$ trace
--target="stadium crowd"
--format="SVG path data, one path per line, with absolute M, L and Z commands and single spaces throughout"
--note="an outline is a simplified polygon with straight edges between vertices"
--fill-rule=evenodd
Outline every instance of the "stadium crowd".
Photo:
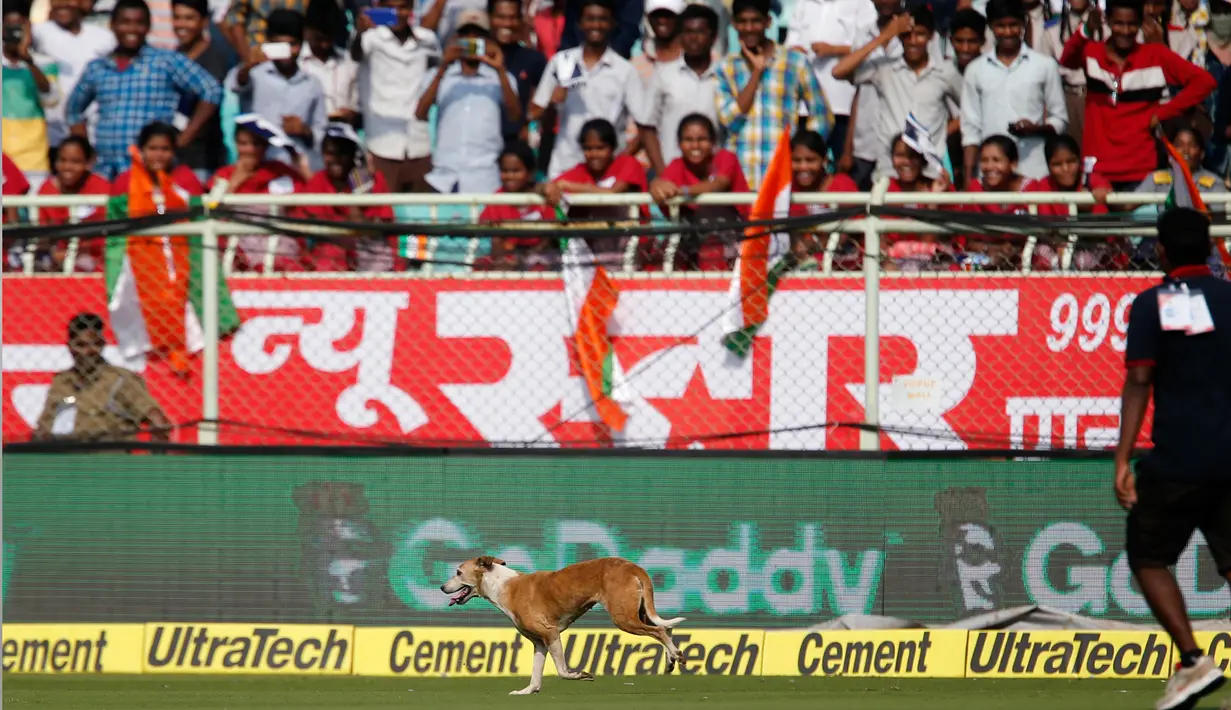
M 1164 131 L 1188 163 L 1201 192 L 1227 191 L 1231 127 L 1231 2 L 1220 0 L 1056 0 L 951 0 L 926 4 L 884 0 L 379 0 L 170 0 L 5 0 L 3 22 L 3 193 L 55 195 L 128 193 L 134 159 L 145 172 L 167 175 L 178 205 L 198 195 L 321 193 L 538 193 L 547 206 L 490 206 L 481 214 L 484 222 L 630 219 L 626 208 L 569 206 L 568 195 L 647 192 L 660 204 L 674 197 L 757 190 L 783 131 L 790 131 L 795 192 L 854 192 L 887 178 L 892 192 L 1092 192 L 1095 213 L 1106 213 L 1109 191 L 1167 192 L 1173 179 L 1157 135 Z M 276 271 L 385 271 L 410 269 L 414 238 L 301 239 L 282 236 L 274 247 Z M 1021 250 L 1009 242 L 976 236 L 885 235 L 888 264 L 901 269 L 1020 269 Z M 673 256 L 676 269 L 727 270 L 736 252 L 719 225 L 746 216 L 746 208 L 701 206 L 682 208 L 681 219 L 715 224 L 712 236 L 689 238 Z M 101 271 L 103 239 L 83 239 L 71 252 L 63 242 L 8 246 L 5 270 L 22 269 L 22 252 L 34 251 L 36 271 Z M 551 269 L 560 261 L 554 239 L 484 239 L 475 268 Z M 1075 269 L 1136 268 L 1148 261 L 1152 243 L 1109 240 L 1068 254 Z M 392 207 L 327 207 L 302 204 L 287 213 L 324 221 L 393 222 Z M 240 238 L 234 269 L 258 271 L 266 266 L 269 237 Z M 101 220 L 105 208 L 39 209 L 41 224 Z M 859 240 L 847 237 L 838 247 L 834 268 L 860 268 Z M 640 267 L 657 268 L 664 258 L 661 243 L 644 239 L 636 254 Z M 1033 268 L 1058 269 L 1065 244 L 1034 249 Z M 804 265 L 814 261 L 824 240 L 799 233 L 792 244 Z M 591 245 L 600 258 L 621 259 L 628 244 L 615 237 Z M 1024 204 L 953 207 L 1000 214 L 1026 211 Z M 1068 206 L 1042 205 L 1039 214 L 1068 214 Z M 793 215 L 825 209 L 795 205 Z M 6 207 L 5 222 L 24 218 Z

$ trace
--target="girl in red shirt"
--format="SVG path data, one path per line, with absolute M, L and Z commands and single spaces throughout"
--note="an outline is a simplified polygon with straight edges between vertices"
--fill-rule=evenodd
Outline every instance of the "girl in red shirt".
M 322 155 L 325 168 L 314 175 L 300 190 L 306 194 L 340 194 L 358 192 L 387 195 L 389 189 L 381 172 L 369 173 L 360 162 L 360 141 L 351 126 L 339 123 L 330 123 L 322 143 Z M 404 269 L 404 261 L 396 256 L 397 237 L 345 237 L 314 239 L 311 251 L 312 267 L 317 271 L 391 271 Z M 299 215 L 323 221 L 346 222 L 393 222 L 393 210 L 388 204 L 363 207 L 307 205 L 299 209 Z
M 561 175 L 553 182 L 538 186 L 540 194 L 553 206 L 560 205 L 568 194 L 616 194 L 647 191 L 648 184 L 644 169 L 634 157 L 624 154 L 616 156 L 617 136 L 614 126 L 606 119 L 593 119 L 583 125 L 579 135 L 579 141 L 583 149 L 584 161 Z M 619 237 L 601 237 L 588 240 L 597 261 L 607 266 L 618 266 L 622 263 L 625 240 Z M 569 219 L 624 221 L 628 219 L 629 211 L 627 207 L 583 207 L 575 206 L 568 209 Z M 641 212 L 642 219 L 648 219 L 648 208 L 642 207 Z
M 56 150 L 52 176 L 43 182 L 38 191 L 38 195 L 110 195 L 111 187 L 109 182 L 91 170 L 95 156 L 94 149 L 86 138 L 73 135 L 64 139 Z M 47 207 L 39 209 L 39 223 L 46 225 L 55 225 L 106 220 L 106 207 L 98 206 L 78 206 L 74 207 Z M 78 241 L 73 270 L 79 272 L 100 272 L 103 267 L 103 251 L 105 240 L 100 237 L 80 237 Z M 53 254 L 57 268 L 61 268 L 67 258 L 71 240 L 61 240 L 55 246 Z
M 520 268 L 539 270 L 557 267 L 559 263 L 559 250 L 554 248 L 553 240 L 541 237 L 494 237 L 491 255 L 485 260 L 476 260 L 475 267 L 499 270 L 514 270 Z M 517 142 L 506 145 L 499 159 L 502 187 L 496 194 L 532 194 L 536 192 L 535 177 L 535 158 L 533 150 L 526 143 Z M 480 215 L 480 223 L 517 223 L 551 221 L 555 220 L 555 209 L 549 205 L 488 205 Z
M 914 233 L 910 234 L 884 234 L 884 252 L 894 266 L 903 271 L 936 270 L 954 262 L 953 251 L 948 238 L 935 234 Z M 954 188 L 947 172 L 942 167 L 936 178 L 925 175 L 926 158 L 907 143 L 900 133 L 892 141 L 891 157 L 896 176 L 891 178 L 886 192 L 903 193 L 936 193 L 953 192 Z M 922 209 L 937 209 L 936 205 L 920 204 L 908 204 L 903 207 Z
M 792 189 L 793 194 L 816 192 L 859 192 L 858 186 L 850 176 L 844 173 L 830 174 L 827 169 L 827 157 L 828 150 L 825 139 L 816 131 L 802 130 L 791 139 L 793 180 Z M 792 235 L 792 250 L 798 260 L 797 270 L 810 270 L 818 267 L 815 256 L 822 253 L 827 237 L 804 229 Z M 858 269 L 862 258 L 860 244 L 853 236 L 844 233 L 833 260 L 833 267 L 838 270 Z M 829 206 L 821 204 L 801 204 L 793 202 L 788 213 L 792 217 L 815 216 L 831 211 Z
M 305 184 L 304 176 L 296 169 L 280 161 L 266 160 L 266 154 L 272 139 L 282 143 L 285 138 L 276 128 L 251 115 L 237 118 L 235 138 L 237 163 L 219 168 L 210 181 L 209 193 L 285 195 L 299 191 Z M 303 258 L 307 251 L 302 239 L 285 236 L 246 235 L 239 237 L 233 268 L 237 271 L 263 271 L 266 255 L 270 246 L 269 240 L 276 239 L 274 270 L 282 272 L 301 272 L 305 270 Z M 243 210 L 264 211 L 259 207 L 250 207 Z
M 1021 193 L 1028 180 L 1016 172 L 1019 156 L 1017 145 L 1011 138 L 1001 135 L 993 135 L 984 140 L 980 147 L 979 158 L 980 180 L 972 182 L 968 191 L 976 193 L 984 192 Z M 993 241 L 977 237 L 966 237 L 963 262 L 967 268 L 975 270 L 1015 268 L 1020 251 L 1015 245 L 1004 239 Z M 1028 214 L 1029 210 L 1025 203 L 1012 204 L 978 204 L 969 206 L 970 211 L 992 214 Z
M 1106 196 L 1113 190 L 1111 184 L 1098 173 L 1086 170 L 1078 142 L 1066 133 L 1049 136 L 1043 148 L 1049 172 L 1047 177 L 1029 181 L 1024 192 L 1091 192 L 1096 200 L 1096 205 L 1079 207 L 1079 212 L 1095 214 L 1107 214 Z M 1074 254 L 1074 267 L 1083 270 L 1094 269 L 1104 262 L 1107 267 L 1113 266 L 1109 259 L 1126 257 L 1123 249 L 1111 250 L 1108 245 L 1118 240 L 1110 236 L 1106 242 L 1081 242 Z M 1060 268 L 1064 245 L 1057 246 L 1040 241 L 1034 249 L 1031 260 L 1033 269 L 1044 271 Z M 1053 217 L 1070 217 L 1069 204 L 1038 204 L 1037 215 Z
M 190 168 L 176 163 L 176 143 L 178 132 L 171 124 L 155 122 L 145 126 L 139 134 L 137 145 L 146 170 L 152 174 L 159 172 L 166 173 L 174 185 L 176 193 L 186 202 L 193 196 L 203 195 L 203 186 Z M 115 196 L 128 194 L 131 172 L 127 170 L 119 174 L 111 186 L 111 195 Z
M 729 151 L 716 148 L 717 132 L 712 121 L 702 114 L 690 114 L 681 121 L 676 134 L 683 155 L 671 162 L 650 186 L 650 193 L 666 215 L 666 201 L 681 196 L 686 198 L 709 193 L 748 193 L 749 187 L 737 157 Z M 728 269 L 730 260 L 736 254 L 727 252 L 727 245 L 734 247 L 730 229 L 701 236 L 692 235 L 681 241 L 675 257 L 676 269 L 711 271 Z M 680 205 L 681 220 L 691 223 L 711 223 L 738 222 L 747 219 L 749 206 L 702 206 Z

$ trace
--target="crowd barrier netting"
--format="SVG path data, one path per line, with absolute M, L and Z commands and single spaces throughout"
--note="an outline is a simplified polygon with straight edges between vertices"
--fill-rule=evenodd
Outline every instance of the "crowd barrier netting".
M 213 321 L 221 336 L 205 338 L 187 373 L 175 372 L 161 356 L 121 353 L 109 315 L 107 359 L 141 373 L 174 426 L 178 441 L 232 444 L 373 444 L 765 449 L 1105 449 L 1115 440 L 1127 317 L 1134 295 L 1157 281 L 1156 262 L 1123 260 L 1121 271 L 1083 271 L 1082 255 L 1103 255 L 1085 267 L 1106 267 L 1108 255 L 1152 254 L 1148 224 L 1122 217 L 1085 217 L 1069 221 L 1025 215 L 966 215 L 886 206 L 776 221 L 780 228 L 821 232 L 810 266 L 805 257 L 779 281 L 768 307 L 768 319 L 744 355 L 723 344 L 748 298 L 731 298 L 732 273 L 610 269 L 619 296 L 608 324 L 615 367 L 623 376 L 617 392 L 628 423 L 618 431 L 600 422 L 579 366 L 575 316 L 559 272 L 214 274 L 227 287 Z M 72 316 L 86 310 L 106 315 L 116 293 L 102 273 L 4 275 L 3 434 L 5 443 L 26 441 L 44 409 L 50 378 L 71 363 L 64 328 Z M 889 249 L 911 231 L 965 235 L 980 229 L 998 234 L 982 247 L 1013 243 L 1018 260 L 984 271 L 901 267 Z M 198 234 L 188 244 L 203 253 L 229 229 L 311 231 L 312 225 L 219 208 L 216 217 L 173 227 Z M 881 256 L 851 272 L 834 267 L 848 236 L 887 231 Z M 680 224 L 616 229 L 577 226 L 539 231 L 593 240 L 650 230 L 667 239 Z M 96 226 L 30 227 L 22 244 Z M 175 218 L 108 226 L 117 235 L 140 225 L 155 234 Z M 442 235 L 460 226 L 387 225 L 391 234 L 414 228 Z M 1047 249 L 1058 260 L 1054 271 L 1030 268 Z M 729 247 L 739 250 L 739 230 L 727 234 Z M 203 329 L 209 318 L 194 301 Z M 228 311 L 241 325 L 229 330 Z

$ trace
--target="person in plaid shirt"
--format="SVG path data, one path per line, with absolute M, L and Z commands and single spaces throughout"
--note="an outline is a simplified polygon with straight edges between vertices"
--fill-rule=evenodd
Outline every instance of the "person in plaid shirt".
M 766 37 L 765 33 L 770 21 L 770 0 L 735 0 L 733 7 L 734 24 L 740 41 L 740 52 L 723 60 L 717 70 L 717 115 L 727 137 L 725 147 L 736 154 L 753 190 L 758 187 L 782 132 L 794 128 L 802 108 L 807 110 L 807 127 L 827 138 L 833 122 L 822 89 L 805 53 L 797 49 L 780 47 Z
M 222 86 L 208 72 L 186 56 L 175 51 L 155 48 L 145 44 L 150 27 L 149 8 L 144 0 L 118 0 L 112 14 L 111 27 L 116 36 L 117 48 L 111 56 L 93 60 L 86 68 L 69 99 L 66 111 L 72 134 L 87 137 L 84 112 L 93 103 L 98 103 L 99 115 L 97 133 L 98 173 L 111 180 L 131 166 L 128 149 L 146 125 L 155 122 L 173 123 L 182 96 L 193 95 L 198 101 L 186 125 L 181 126 L 176 145 L 181 148 L 191 144 L 217 110 L 222 98 Z

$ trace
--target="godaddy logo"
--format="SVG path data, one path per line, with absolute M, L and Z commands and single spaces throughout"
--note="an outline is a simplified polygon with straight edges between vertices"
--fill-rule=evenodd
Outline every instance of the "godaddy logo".
M 539 546 L 520 545 L 498 540 L 486 540 L 461 521 L 439 518 L 411 525 L 396 537 L 388 574 L 392 588 L 402 602 L 413 609 L 444 609 L 448 601 L 437 588 L 461 560 L 478 553 L 499 555 L 512 567 L 523 572 L 557 569 L 578 560 L 604 556 L 621 556 L 644 566 L 656 582 L 656 606 L 663 612 L 689 611 L 720 615 L 768 612 L 777 615 L 813 614 L 825 610 L 837 614 L 870 612 L 882 577 L 884 557 L 880 549 L 842 551 L 825 546 L 819 525 L 797 524 L 794 546 L 762 550 L 756 523 L 732 523 L 727 540 L 702 549 L 662 546 L 639 549 L 630 544 L 617 528 L 599 521 L 564 520 L 548 523 Z

